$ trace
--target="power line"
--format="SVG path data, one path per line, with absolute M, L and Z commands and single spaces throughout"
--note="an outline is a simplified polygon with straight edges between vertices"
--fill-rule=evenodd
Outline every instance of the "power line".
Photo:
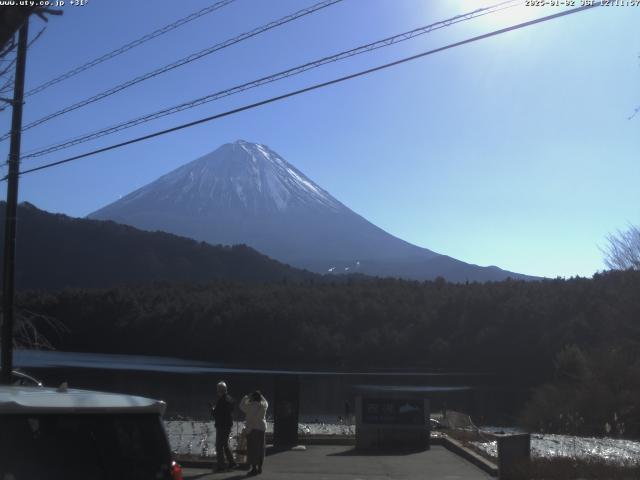
M 80 108 L 110 96 L 132 86 L 197 60 L 203 57 L 258 35 L 264 32 L 280 26 L 344 0 L 325 0 L 312 6 L 298 11 L 264 25 L 182 58 L 176 61 L 152 71 L 139 76 L 118 85 L 79 102 L 40 118 L 25 125 L 22 130 L 25 131 L 44 123 L 52 119 Z M 0 137 L 1 142 L 10 136 L 10 132 Z
M 190 22 L 232 3 L 237 0 L 221 0 L 213 4 L 189 15 L 175 21 L 122 46 L 75 68 L 36 87 L 25 93 L 25 97 L 33 95 L 74 76 L 99 64 L 111 59 L 166 33 L 182 26 Z
M 125 141 L 78 155 L 25 170 L 20 172 L 21 175 L 42 170 L 112 150 L 201 124 L 265 105 L 315 90 L 380 71 L 440 52 L 530 26 L 593 8 L 601 5 L 593 4 L 575 8 L 511 26 L 473 37 L 391 62 L 331 80 L 313 85 L 264 100 L 190 122 Z M 5 176 L 2 180 L 7 180 Z
M 110 127 L 87 134 L 28 153 L 21 158 L 25 159 L 37 157 L 67 148 L 130 128 L 160 118 L 254 88 L 302 73 L 315 68 L 398 43 L 460 22 L 469 20 L 500 11 L 515 6 L 516 0 L 508 0 L 500 3 L 405 32 L 310 62 L 255 80 L 220 91 L 177 105 L 135 118 Z

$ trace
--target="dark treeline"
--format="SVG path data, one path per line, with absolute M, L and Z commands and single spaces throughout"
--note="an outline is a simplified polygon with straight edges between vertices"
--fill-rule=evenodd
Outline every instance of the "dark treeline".
M 320 276 L 280 263 L 245 245 L 227 246 L 215 246 L 163 232 L 148 232 L 112 222 L 75 218 L 43 211 L 28 203 L 21 203 L 18 210 L 19 227 L 17 237 L 16 281 L 18 288 L 57 289 L 67 287 L 84 287 L 101 288 L 128 283 L 161 281 L 208 282 L 217 280 L 248 281 L 279 281 L 283 279 L 299 281 Z M 0 202 L 0 216 L 4 216 L 5 202 Z M 0 221 L 0 239 L 4 234 L 4 224 Z
M 388 279 L 347 279 L 338 284 L 314 281 L 249 284 L 222 282 L 203 285 L 165 283 L 99 290 L 71 289 L 55 292 L 30 291 L 19 294 L 18 306 L 31 315 L 38 314 L 61 321 L 69 330 L 55 333 L 44 321 L 40 330 L 60 350 L 175 356 L 258 367 L 387 368 L 418 368 L 479 370 L 501 374 L 522 385 L 539 386 L 522 417 L 527 426 L 548 431 L 596 434 L 615 433 L 640 437 L 640 294 L 640 271 L 598 273 L 593 279 L 548 280 L 539 282 L 511 281 L 469 285 L 447 283 L 443 280 L 422 283 Z
M 576 345 L 586 351 L 613 348 L 640 352 L 640 271 L 602 273 L 591 279 L 550 280 L 539 282 L 507 281 L 491 283 L 454 284 L 439 280 L 420 283 L 393 279 L 349 280 L 339 283 L 318 282 L 253 284 L 221 282 L 204 285 L 162 283 L 109 289 L 68 289 L 57 292 L 24 291 L 18 298 L 19 304 L 30 311 L 60 320 L 70 331 L 52 339 L 59 349 L 82 351 L 159 354 L 229 362 L 274 365 L 298 364 L 332 366 L 471 368 L 493 371 L 517 370 L 539 378 L 550 378 L 554 371 L 556 354 L 568 345 Z
M 556 432 L 567 428 L 567 422 L 580 422 L 577 412 L 556 413 L 558 408 L 585 409 L 596 392 L 605 402 L 606 418 L 627 418 L 623 432 L 640 432 L 640 424 L 626 417 L 640 418 L 633 399 L 640 396 L 640 271 L 602 273 L 591 279 L 550 280 L 539 282 L 507 281 L 482 284 L 453 284 L 440 280 L 422 283 L 397 280 L 348 280 L 342 284 L 320 283 L 310 280 L 300 283 L 244 284 L 221 282 L 203 286 L 167 284 L 97 290 L 73 289 L 54 293 L 24 292 L 18 298 L 20 308 L 60 320 L 70 331 L 59 333 L 41 327 L 55 346 L 61 350 L 165 355 L 255 366 L 366 368 L 413 368 L 472 369 L 507 374 L 530 386 L 547 382 L 527 411 L 527 422 Z M 604 421 L 584 421 L 584 430 L 605 429 Z M 566 414 L 576 415 L 576 421 L 566 418 Z
M 523 410 L 520 420 L 521 424 L 532 430 L 566 434 L 624 436 L 640 438 L 640 368 L 638 345 L 633 348 L 633 342 L 628 342 L 629 347 L 606 346 L 593 351 L 584 351 L 576 345 L 569 345 L 556 355 L 555 374 L 553 380 L 535 389 L 533 397 Z M 637 341 L 638 336 L 637 332 L 630 331 Z

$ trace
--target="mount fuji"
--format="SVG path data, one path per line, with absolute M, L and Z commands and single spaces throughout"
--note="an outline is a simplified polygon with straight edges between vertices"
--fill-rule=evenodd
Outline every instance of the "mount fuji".
M 184 165 L 109 205 L 90 214 L 88 218 L 114 221 L 150 231 L 160 230 L 215 244 L 246 244 L 279 261 L 320 273 L 360 273 L 423 280 L 440 276 L 451 281 L 478 281 L 501 280 L 508 277 L 526 279 L 534 278 L 493 267 L 472 265 L 409 243 L 386 232 L 349 209 L 267 146 L 239 140 L 222 146 L 213 152 Z

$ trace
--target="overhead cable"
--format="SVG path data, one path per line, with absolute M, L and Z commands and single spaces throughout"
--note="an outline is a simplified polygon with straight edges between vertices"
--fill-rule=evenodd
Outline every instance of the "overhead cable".
M 188 23 L 196 19 L 213 12 L 237 0 L 220 0 L 220 1 L 173 22 L 141 37 L 118 48 L 70 70 L 26 92 L 25 97 L 33 95 L 74 76 L 95 66 L 122 54 L 151 40 Z
M 85 158 L 164 135 L 170 133 L 229 116 L 305 93 L 393 67 L 440 52 L 534 25 L 590 9 L 601 5 L 599 4 L 590 4 L 543 17 L 473 37 L 391 62 L 331 80 L 313 85 L 277 96 L 183 124 L 108 146 L 36 167 L 21 171 L 21 175 L 50 168 Z M 1 180 L 6 180 L 6 176 Z
M 291 14 L 207 48 L 199 51 L 152 71 L 139 76 L 71 105 L 33 121 L 23 126 L 22 131 L 28 130 L 60 116 L 106 98 L 130 87 L 187 64 L 218 51 L 295 20 L 340 2 L 344 0 L 325 0 L 312 6 L 298 11 Z M 11 132 L 7 133 L 0 137 L 0 142 L 8 138 Z
M 500 11 L 512 7 L 515 2 L 512 0 L 480 9 L 421 27 L 328 56 L 282 71 L 201 97 L 151 113 L 96 131 L 89 133 L 32 151 L 21 157 L 25 159 L 37 157 L 67 148 L 130 128 L 163 117 L 189 109 L 254 88 L 280 80 L 335 62 L 411 39 L 424 34 L 465 21 Z

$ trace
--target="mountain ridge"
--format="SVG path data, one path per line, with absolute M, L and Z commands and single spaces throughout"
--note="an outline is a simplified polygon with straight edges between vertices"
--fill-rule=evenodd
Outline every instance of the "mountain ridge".
M 267 282 L 320 280 L 317 274 L 288 266 L 267 257 L 245 245 L 215 246 L 163 232 L 148 232 L 117 223 L 70 217 L 41 210 L 25 201 L 18 206 L 19 223 L 17 232 L 16 285 L 21 289 L 101 288 L 155 282 L 209 283 L 214 281 Z M 6 203 L 0 201 L 0 215 L 4 215 Z M 0 236 L 4 231 L 4 225 L 0 225 Z
M 223 145 L 211 153 L 185 164 L 89 215 L 93 219 L 111 220 L 146 230 L 165 231 L 214 244 L 247 244 L 264 254 L 281 262 L 320 273 L 357 272 L 370 275 L 391 276 L 416 280 L 427 280 L 441 276 L 450 281 L 476 281 L 499 280 L 507 278 L 533 279 L 527 276 L 493 267 L 472 265 L 412 244 L 385 231 L 351 210 L 266 145 L 237 140 Z

